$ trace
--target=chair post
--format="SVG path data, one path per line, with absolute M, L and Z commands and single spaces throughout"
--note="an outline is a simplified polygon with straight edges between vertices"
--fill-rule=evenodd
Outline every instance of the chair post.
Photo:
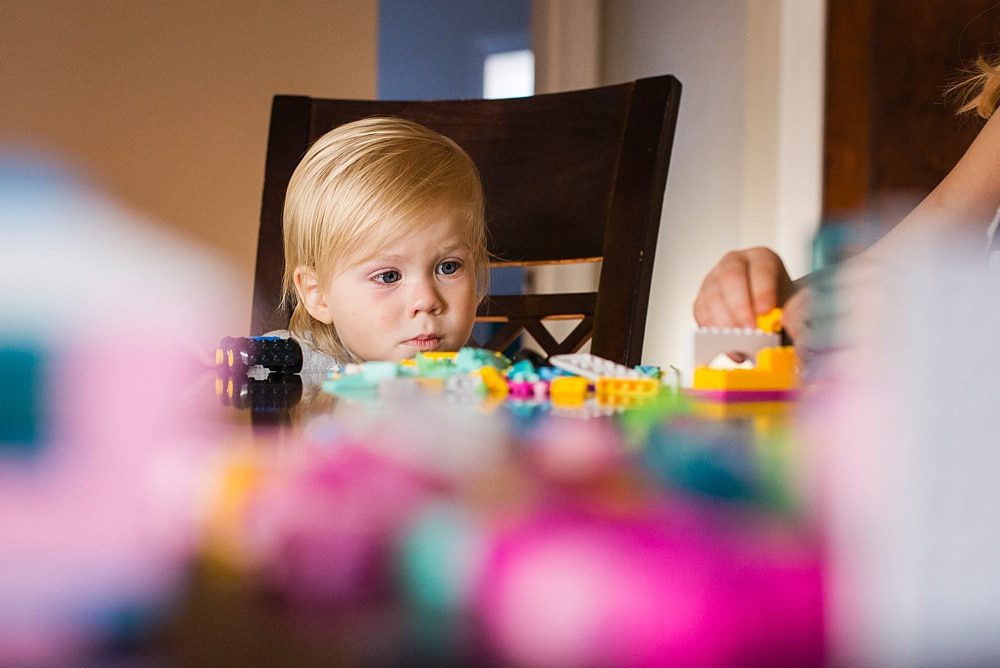
M 282 219 L 285 194 L 291 175 L 310 143 L 310 98 L 301 96 L 279 96 L 273 98 L 269 132 L 263 194 L 256 260 L 251 328 L 251 334 L 261 334 L 269 330 L 287 327 L 288 314 L 279 312 L 280 294 L 272 287 L 281 285 L 284 254 L 283 250 Z
M 606 226 L 604 242 L 604 258 L 599 285 L 595 316 L 596 326 L 591 348 L 593 353 L 628 365 L 640 364 L 653 267 L 669 161 L 678 112 L 681 84 L 674 76 L 639 79 L 633 84 L 621 155 L 611 203 L 611 220 L 621 224 Z M 626 299 L 614 298 L 610 285 L 628 282 L 629 290 Z

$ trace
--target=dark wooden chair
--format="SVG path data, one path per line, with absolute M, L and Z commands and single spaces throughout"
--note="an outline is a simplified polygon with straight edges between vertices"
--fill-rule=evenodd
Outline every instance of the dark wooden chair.
M 251 332 L 257 334 L 287 325 L 289 314 L 278 310 L 283 260 L 282 214 L 285 192 L 292 172 L 310 144 L 333 127 L 368 116 L 387 115 L 415 120 L 453 139 L 467 151 L 480 169 L 484 185 L 489 243 L 495 266 L 552 264 L 603 261 L 597 292 L 548 295 L 492 296 L 479 307 L 479 320 L 503 323 L 485 346 L 503 350 L 526 329 L 549 355 L 576 351 L 590 339 L 592 353 L 630 365 L 640 362 L 660 215 L 681 90 L 680 82 L 670 75 L 600 88 L 503 100 L 383 101 L 328 100 L 296 96 L 275 96 L 272 108 L 256 266 Z M 546 319 L 575 319 L 581 322 L 560 342 L 540 322 Z

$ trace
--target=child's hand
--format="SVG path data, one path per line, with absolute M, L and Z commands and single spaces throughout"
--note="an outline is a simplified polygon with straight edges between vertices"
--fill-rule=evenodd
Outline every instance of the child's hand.
M 783 306 L 794 291 L 794 286 L 780 258 L 768 248 L 756 247 L 726 254 L 704 279 L 694 305 L 694 316 L 699 326 L 751 328 L 755 326 L 756 316 L 766 313 L 777 306 Z M 793 338 L 806 313 L 803 299 L 787 305 L 794 308 L 791 314 L 787 309 L 783 315 L 783 325 Z

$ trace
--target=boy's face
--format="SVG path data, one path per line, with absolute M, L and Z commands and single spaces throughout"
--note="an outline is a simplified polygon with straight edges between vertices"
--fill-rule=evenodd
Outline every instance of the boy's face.
M 417 352 L 457 350 L 466 343 L 474 323 L 477 302 L 475 272 L 471 250 L 465 242 L 461 223 L 453 217 L 441 216 L 421 231 L 385 245 L 370 258 L 346 267 L 325 283 L 317 286 L 321 309 L 312 315 L 325 322 L 333 322 L 343 345 L 361 360 L 399 361 L 414 356 Z

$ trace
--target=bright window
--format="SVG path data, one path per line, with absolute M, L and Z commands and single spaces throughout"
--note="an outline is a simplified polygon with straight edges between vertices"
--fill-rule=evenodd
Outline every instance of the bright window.
M 534 58 L 532 50 L 525 49 L 521 50 L 498 52 L 487 55 L 484 60 L 483 83 L 483 97 L 487 99 L 522 97 L 533 95 L 534 91 Z

